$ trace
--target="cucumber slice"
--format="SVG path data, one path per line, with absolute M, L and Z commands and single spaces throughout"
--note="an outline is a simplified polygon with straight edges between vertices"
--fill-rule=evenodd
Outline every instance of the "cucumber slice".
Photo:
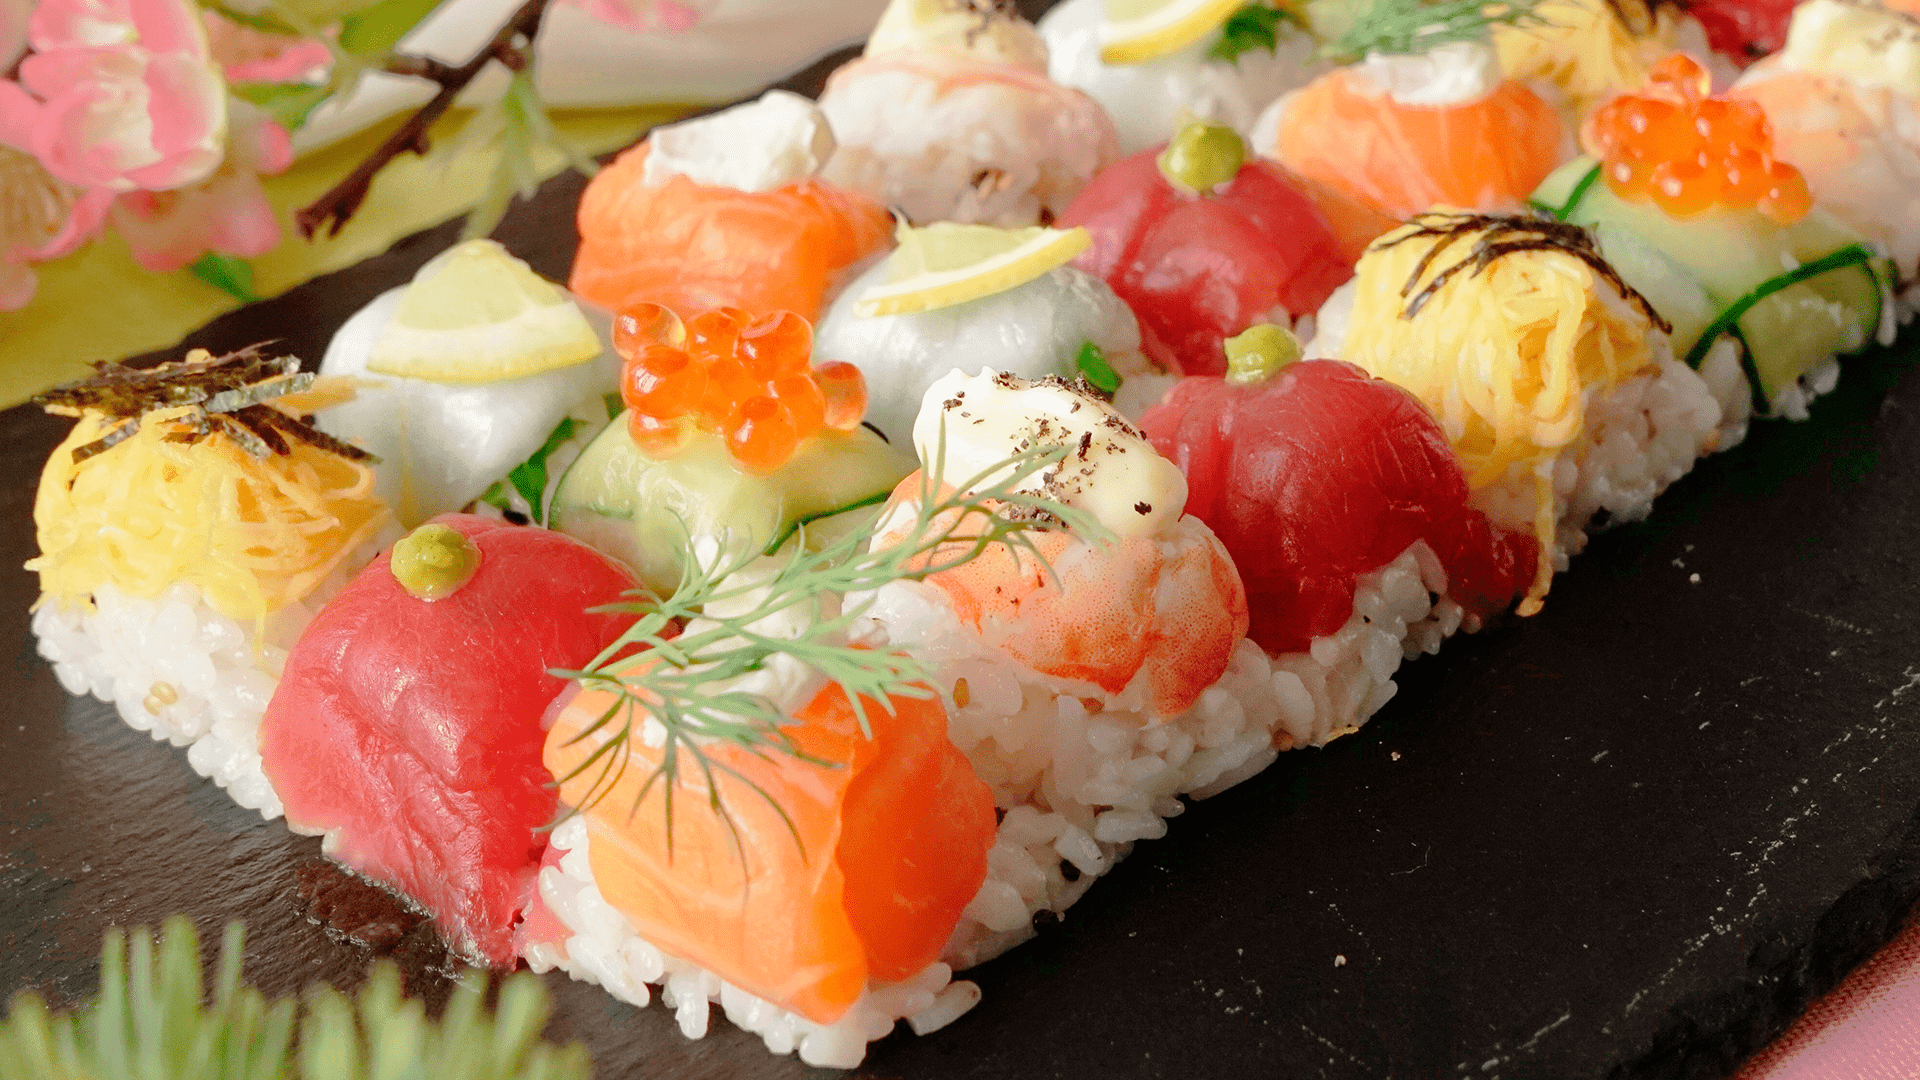
M 1670 339 L 1675 356 L 1687 355 L 1718 315 L 1720 306 L 1687 270 L 1663 252 L 1630 231 L 1615 225 L 1601 224 L 1593 228 L 1601 254 L 1626 283 L 1642 295 L 1671 325 Z
M 1558 168 L 1543 181 L 1529 199 L 1529 206 L 1562 220 L 1569 220 L 1589 192 L 1601 178 L 1601 165 L 1592 158 L 1582 156 Z
M 1863 312 L 1828 294 L 1860 292 L 1842 283 L 1827 282 L 1825 294 L 1811 284 L 1819 278 L 1865 279 L 1877 291 L 1877 278 L 1872 267 L 1876 254 L 1857 242 L 1763 282 L 1727 306 L 1685 358 L 1691 366 L 1697 366 L 1714 337 L 1736 326 L 1751 358 L 1750 377 L 1759 377 L 1758 395 L 1770 403 L 1787 384 L 1831 354 L 1858 350 L 1868 337 L 1861 329 Z M 1869 309 L 1877 326 L 1879 312 L 1877 298 Z
M 1761 410 L 1786 386 L 1828 355 L 1855 351 L 1872 339 L 1880 323 L 1886 291 L 1883 265 L 1855 234 L 1818 207 L 1790 227 L 1778 226 L 1751 209 L 1717 208 L 1682 219 L 1673 218 L 1654 205 L 1622 202 L 1604 183 L 1584 183 L 1600 176 L 1591 162 L 1580 176 L 1572 163 L 1548 178 L 1534 198 L 1564 214 L 1567 220 L 1596 227 L 1605 257 L 1675 325 L 1674 350 L 1696 368 L 1720 333 L 1734 333 L 1747 345 L 1747 369 Z M 1715 314 L 1704 326 L 1699 317 L 1702 298 Z M 1698 291 L 1693 293 L 1673 280 L 1674 275 L 1691 278 Z
M 787 466 L 761 477 L 737 469 L 721 438 L 707 433 L 696 434 L 680 454 L 668 460 L 653 460 L 633 445 L 624 417 L 613 422 L 573 463 L 554 494 L 549 525 L 628 563 L 647 586 L 664 595 L 678 587 L 689 542 L 697 538 L 723 539 L 722 550 L 728 558 L 784 543 L 797 524 L 879 504 L 914 467 L 914 461 L 862 427 L 847 435 L 819 435 L 805 441 Z M 809 546 L 817 548 L 827 542 L 831 530 L 810 524 L 806 530 Z

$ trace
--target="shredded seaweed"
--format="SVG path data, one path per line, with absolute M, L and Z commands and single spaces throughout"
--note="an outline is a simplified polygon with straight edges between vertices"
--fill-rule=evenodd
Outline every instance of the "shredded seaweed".
M 141 369 L 117 362 L 96 362 L 94 376 L 55 388 L 33 400 L 52 415 L 78 416 L 90 410 L 124 421 L 99 439 L 71 451 L 76 463 L 93 457 L 137 432 L 142 418 L 155 410 L 190 406 L 192 411 L 172 421 L 176 428 L 167 435 L 169 441 L 192 444 L 220 431 L 256 458 L 292 453 L 292 439 L 352 461 L 374 463 L 377 457 L 315 429 L 306 419 L 290 415 L 266 402 L 310 389 L 316 376 L 300 370 L 300 360 L 293 356 L 268 357 L 263 342 L 217 357 L 197 349 L 184 360 Z
M 1368 250 L 1380 252 L 1413 240 L 1432 240 L 1432 246 L 1420 259 L 1399 294 L 1408 300 L 1399 317 L 1412 320 L 1435 294 L 1464 269 L 1472 278 L 1506 256 L 1543 251 L 1558 252 L 1579 259 L 1635 306 L 1663 333 L 1672 333 L 1671 324 L 1604 259 L 1588 229 L 1544 215 L 1508 215 L 1430 211 L 1416 215 L 1407 222 L 1412 228 L 1375 241 Z M 1463 239 L 1479 234 L 1463 257 L 1434 275 L 1423 288 L 1420 284 L 1444 252 Z

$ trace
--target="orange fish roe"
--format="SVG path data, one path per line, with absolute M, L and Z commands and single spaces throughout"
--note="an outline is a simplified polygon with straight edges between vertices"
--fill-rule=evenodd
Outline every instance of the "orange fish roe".
M 758 317 L 732 306 L 712 309 L 685 321 L 660 304 L 642 303 L 615 319 L 614 345 L 623 362 L 620 393 L 630 411 L 628 432 L 643 451 L 656 458 L 671 457 L 697 429 L 723 436 L 734 458 L 746 471 L 764 475 L 786 464 L 802 441 L 823 429 L 845 433 L 859 426 L 866 407 L 865 381 L 857 367 L 840 361 L 811 366 L 812 327 L 806 319 L 789 310 Z
M 1760 106 L 1748 100 L 1707 96 L 1711 80 L 1702 65 L 1683 53 L 1673 53 L 1654 67 L 1641 93 L 1619 96 L 1594 112 L 1582 139 L 1601 160 L 1610 190 L 1626 201 L 1652 201 L 1671 216 L 1686 217 L 1715 207 L 1754 208 L 1777 224 L 1786 225 L 1806 215 L 1813 202 L 1804 179 L 1796 168 L 1773 158 L 1772 128 Z

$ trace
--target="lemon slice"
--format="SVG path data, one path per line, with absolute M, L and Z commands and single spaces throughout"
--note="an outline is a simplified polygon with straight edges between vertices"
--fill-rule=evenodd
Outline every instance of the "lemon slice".
M 367 366 L 371 372 L 449 383 L 475 384 L 517 379 L 579 364 L 601 354 L 601 342 L 581 312 L 562 290 L 542 278 L 497 242 L 481 239 L 458 244 L 427 263 L 404 290 L 391 319 L 374 343 Z
M 933 310 L 992 295 L 1026 283 L 1062 266 L 1090 246 L 1091 238 L 1084 226 L 1064 230 L 1035 226 L 1017 230 L 944 222 L 918 228 L 901 225 L 896 233 L 898 246 L 888 260 L 887 283 L 868 289 L 854 305 L 857 316 L 876 316 Z
M 1221 28 L 1247 0 L 1106 0 L 1106 17 L 1100 25 L 1100 61 L 1109 64 L 1129 64 L 1145 62 L 1189 46 Z

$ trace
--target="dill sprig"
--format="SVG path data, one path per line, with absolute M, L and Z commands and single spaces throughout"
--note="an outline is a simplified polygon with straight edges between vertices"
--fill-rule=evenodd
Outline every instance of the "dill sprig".
M 426 1076 L 443 1080 L 589 1080 L 591 1062 L 577 1043 L 560 1050 L 539 1040 L 549 1012 L 544 990 L 530 973 L 517 974 L 503 983 L 492 1015 L 484 1007 L 486 979 L 476 974 L 462 980 L 438 1023 L 427 1020 L 421 1002 L 403 998 L 398 969 L 382 961 L 356 1000 L 324 986 L 311 991 L 297 1025 L 294 999 L 267 1001 L 259 991 L 240 982 L 244 934 L 238 922 L 226 929 L 210 1005 L 204 1000 L 199 940 L 189 919 L 178 915 L 167 920 L 157 948 L 146 930 L 109 929 L 102 954 L 101 991 L 76 1013 L 54 1012 L 33 992 L 16 996 L 9 1017 L 0 1023 L 0 1078 L 26 1080 L 377 1080 Z
M 614 702 L 568 744 L 594 739 L 600 743 L 561 783 L 593 773 L 587 791 L 570 813 L 591 809 L 618 785 L 633 758 L 632 740 L 644 730 L 661 755 L 635 797 L 635 811 L 655 786 L 662 786 L 667 852 L 673 851 L 674 794 L 691 768 L 705 786 L 709 809 L 733 828 L 718 782 L 725 775 L 746 784 L 781 816 L 799 844 L 798 830 L 772 795 L 710 752 L 713 746 L 735 746 L 763 759 L 774 753 L 821 765 L 803 752 L 788 729 L 793 722 L 772 699 L 734 683 L 783 659 L 801 664 L 843 688 L 865 736 L 872 735 L 867 700 L 891 709 L 890 697 L 930 698 L 931 669 L 917 657 L 848 644 L 847 633 L 872 603 L 870 597 L 826 615 L 821 598 L 871 592 L 891 582 L 922 579 L 957 567 L 999 545 L 1045 566 L 1028 533 L 1063 526 L 1098 544 L 1110 535 L 1094 516 L 1044 495 L 1048 471 L 1063 464 L 1073 448 L 1046 445 L 1025 449 L 939 494 L 936 478 L 945 474 L 945 432 L 931 468 L 924 469 L 912 522 L 891 527 L 900 539 L 884 547 L 865 551 L 870 536 L 857 531 L 810 552 L 803 538 L 784 555 L 769 558 L 756 549 L 728 558 L 689 551 L 678 588 L 668 599 L 637 592 L 635 600 L 603 609 L 635 613 L 639 620 L 583 670 L 554 673 L 613 693 Z M 766 632 L 763 624 L 786 615 L 791 635 Z
M 1356 63 L 1372 52 L 1399 54 L 1424 52 L 1443 44 L 1455 42 L 1485 42 L 1494 26 L 1541 26 L 1546 21 L 1535 12 L 1540 0 L 1511 0 L 1491 5 L 1482 0 L 1366 0 L 1352 25 L 1322 51 L 1340 63 Z

